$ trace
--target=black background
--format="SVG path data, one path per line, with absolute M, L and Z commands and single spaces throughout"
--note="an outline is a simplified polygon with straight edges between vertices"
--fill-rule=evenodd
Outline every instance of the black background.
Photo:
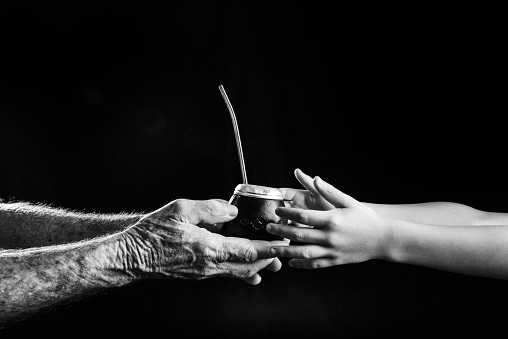
M 97 2 L 79 1 L 42 1 L 0 5 L 0 197 L 6 201 L 29 201 L 85 211 L 110 212 L 153 210 L 174 199 L 229 198 L 241 178 L 231 120 L 217 86 L 223 84 L 234 107 L 240 127 L 249 183 L 276 187 L 300 187 L 292 172 L 297 167 L 311 175 L 318 175 L 359 200 L 382 203 L 454 201 L 489 211 L 507 212 L 504 134 L 505 24 L 501 9 L 492 5 L 338 2 L 182 1 Z M 375 261 L 314 271 L 295 270 L 285 266 L 279 273 L 263 272 L 263 283 L 254 287 L 237 280 L 215 279 L 204 281 L 147 281 L 74 303 L 8 329 L 3 333 L 50 335 L 82 333 L 120 334 L 138 330 L 168 338 L 181 330 L 189 335 L 239 336 L 289 336 L 369 334 L 389 336 L 438 331 L 483 331 L 500 327 L 497 309 L 508 301 L 505 282 L 383 262 Z

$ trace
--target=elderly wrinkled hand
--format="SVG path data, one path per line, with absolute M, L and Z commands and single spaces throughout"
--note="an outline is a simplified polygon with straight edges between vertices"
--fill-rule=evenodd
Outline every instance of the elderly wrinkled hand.
M 212 277 L 225 277 L 240 278 L 253 285 L 258 284 L 261 280 L 259 271 L 265 269 L 275 272 L 281 269 L 281 261 L 270 251 L 273 246 L 283 246 L 288 244 L 282 241 L 271 241 L 251 240 L 242 238 L 226 237 L 219 234 L 223 223 L 235 218 L 238 212 L 236 207 L 221 200 L 195 200 L 177 199 L 155 211 L 146 215 L 124 233 L 129 255 L 127 264 L 129 272 L 134 275 L 147 275 L 155 277 L 169 277 L 199 280 Z

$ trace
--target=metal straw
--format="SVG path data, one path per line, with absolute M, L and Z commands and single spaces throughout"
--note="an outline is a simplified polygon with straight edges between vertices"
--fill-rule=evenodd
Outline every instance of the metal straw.
M 247 178 L 244 159 L 242 149 L 239 131 L 237 122 L 235 114 L 232 106 L 225 91 L 223 86 L 220 84 L 219 88 L 231 116 L 232 121 L 234 129 L 234 131 L 237 147 L 241 170 L 244 185 L 247 184 Z

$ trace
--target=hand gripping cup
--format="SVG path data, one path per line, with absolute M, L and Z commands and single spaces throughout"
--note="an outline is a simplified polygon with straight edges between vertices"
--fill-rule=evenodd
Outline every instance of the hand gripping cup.
M 231 221 L 224 223 L 223 228 L 223 232 L 225 236 L 234 237 L 241 237 L 253 240 L 282 240 L 283 238 L 270 234 L 266 230 L 266 225 L 269 223 L 287 224 L 287 220 L 279 217 L 275 213 L 275 209 L 280 206 L 284 206 L 283 195 L 282 191 L 277 188 L 247 184 L 239 184 L 236 187 L 229 203 L 238 207 L 238 215 Z

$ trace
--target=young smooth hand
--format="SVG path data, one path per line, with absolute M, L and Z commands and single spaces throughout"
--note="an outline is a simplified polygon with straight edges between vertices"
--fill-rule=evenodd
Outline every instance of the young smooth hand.
M 293 225 L 270 224 L 266 227 L 268 232 L 304 244 L 279 247 L 275 247 L 271 250 L 279 257 L 293 258 L 287 263 L 292 267 L 311 269 L 322 268 L 337 265 L 362 262 L 372 259 L 384 257 L 385 245 L 390 238 L 390 230 L 387 223 L 372 210 L 360 202 L 338 190 L 318 177 L 312 178 L 297 169 L 294 175 L 307 190 L 299 190 L 287 188 L 282 189 L 285 195 L 284 199 L 291 201 L 289 207 L 280 207 L 275 211 L 280 217 L 292 220 Z

